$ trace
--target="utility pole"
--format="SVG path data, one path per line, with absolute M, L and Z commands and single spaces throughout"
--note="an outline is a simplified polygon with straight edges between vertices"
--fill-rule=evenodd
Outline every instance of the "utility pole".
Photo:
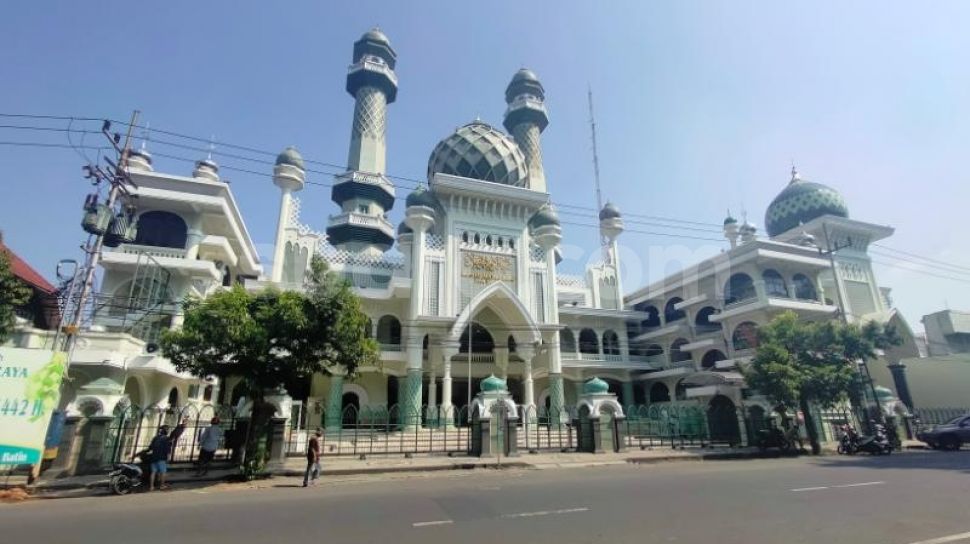
M 129 195 L 128 187 L 136 187 L 129 177 L 127 169 L 132 131 L 136 124 L 140 112 L 136 109 L 132 114 L 123 144 L 119 133 L 110 133 L 111 123 L 105 120 L 101 130 L 117 152 L 117 164 L 106 158 L 108 165 L 105 169 L 98 165 L 85 165 L 86 178 L 93 179 L 92 184 L 98 185 L 104 182 L 111 184 L 105 205 L 112 213 L 120 195 Z M 71 354 L 85 317 L 84 309 L 93 287 L 96 272 L 107 232 L 101 232 L 90 239 L 84 248 L 86 255 L 83 278 L 77 298 L 77 304 L 69 325 L 65 326 L 66 331 L 64 350 Z M 66 366 L 70 365 L 71 358 L 69 354 Z
M 850 237 L 844 244 L 831 244 L 827 223 L 822 223 L 826 249 L 819 248 L 819 254 L 828 256 L 830 268 L 837 296 L 840 319 L 844 325 L 849 324 L 834 256 L 835 252 L 851 246 L 852 242 Z M 882 421 L 881 412 L 872 379 L 866 362 L 863 360 L 858 363 L 857 371 L 861 380 L 868 383 L 876 410 L 876 416 Z M 870 413 L 868 396 L 864 386 L 862 392 L 863 413 L 866 420 L 865 424 L 870 434 L 875 434 L 875 429 L 871 426 L 872 417 Z

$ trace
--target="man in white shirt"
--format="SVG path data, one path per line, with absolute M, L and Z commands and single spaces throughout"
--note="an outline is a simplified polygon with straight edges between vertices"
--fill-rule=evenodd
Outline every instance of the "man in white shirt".
M 209 466 L 215 455 L 216 451 L 222 443 L 224 436 L 224 432 L 220 424 L 220 419 L 217 417 L 213 417 L 210 422 L 210 426 L 205 429 L 201 435 L 199 444 L 200 448 L 198 467 L 196 476 L 203 476 L 207 474 Z

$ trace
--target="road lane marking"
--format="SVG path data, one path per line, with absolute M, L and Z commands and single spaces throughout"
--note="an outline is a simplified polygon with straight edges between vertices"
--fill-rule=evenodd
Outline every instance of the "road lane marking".
M 937 538 L 929 540 L 925 540 L 911 543 L 912 544 L 942 544 L 964 540 L 970 540 L 970 532 L 966 532 L 964 533 L 951 535 Z
M 798 492 L 822 490 L 830 489 L 843 488 L 863 487 L 866 486 L 882 485 L 886 483 L 885 481 L 874 481 L 870 482 L 865 482 L 857 483 L 826 486 L 807 487 L 790 489 L 791 492 Z
M 577 507 L 579 508 L 562 509 L 558 510 L 529 512 L 502 515 L 502 518 L 522 518 L 543 516 L 552 515 L 558 515 L 571 513 L 584 512 L 590 509 L 586 507 Z
M 875 481 L 871 482 L 866 482 L 849 484 L 837 485 L 832 487 L 838 488 L 842 488 L 861 487 L 866 486 L 881 485 L 886 483 L 883 481 Z
M 454 524 L 453 520 L 438 520 L 436 521 L 416 522 L 411 525 L 414 527 L 419 527 L 434 526 Z

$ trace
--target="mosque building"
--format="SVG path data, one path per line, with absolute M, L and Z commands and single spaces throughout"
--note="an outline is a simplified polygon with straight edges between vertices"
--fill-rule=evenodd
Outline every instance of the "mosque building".
M 102 291 L 128 303 L 107 305 L 80 340 L 72 361 L 73 391 L 65 400 L 69 410 L 110 414 L 123 399 L 135 405 L 237 404 L 236 377 L 221 383 L 180 374 L 153 347 L 159 329 L 178 325 L 179 316 L 152 311 L 190 295 L 203 296 L 233 284 L 301 289 L 311 260 L 317 255 L 348 281 L 360 297 L 380 349 L 380 364 L 359 369 L 357 376 L 321 375 L 287 388 L 299 426 L 312 424 L 309 413 L 339 414 L 348 407 L 398 407 L 403 414 L 467 406 L 490 375 L 504 380 L 516 404 L 564 414 L 583 393 L 583 383 L 595 377 L 605 381 L 623 406 L 689 402 L 716 409 L 723 432 L 744 434 L 732 412 L 742 402 L 770 412 L 767 401 L 746 389 L 738 367 L 754 353 L 757 328 L 788 309 L 805 319 L 900 320 L 873 274 L 868 246 L 893 234 L 892 228 L 849 218 L 848 206 L 834 188 L 805 180 L 796 172 L 765 213 L 766 236 L 759 236 L 755 225 L 729 217 L 724 220 L 725 252 L 625 293 L 617 244 L 625 226 L 620 209 L 608 202 L 599 212 L 599 229 L 605 245 L 604 258 L 576 277 L 558 273 L 562 225 L 550 199 L 557 180 L 545 178 L 541 137 L 549 122 L 545 89 L 535 72 L 520 68 L 505 87 L 504 131 L 476 118 L 433 146 L 427 165 L 427 182 L 405 195 L 403 222 L 395 226 L 387 216 L 398 202 L 398 188 L 386 172 L 388 110 L 397 98 L 396 52 L 387 37 L 375 28 L 355 42 L 345 85 L 355 104 L 346 170 L 335 177 L 330 196 L 336 207 L 322 232 L 303 222 L 297 195 L 307 183 L 307 167 L 296 148 L 285 148 L 276 159 L 271 178 L 281 194 L 271 270 L 263 268 L 230 189 L 212 158 L 200 160 L 190 178 L 154 172 L 148 151 L 134 150 L 129 164 L 139 199 L 138 238 L 104 252 Z M 329 417 L 322 424 L 340 426 L 340 418 Z

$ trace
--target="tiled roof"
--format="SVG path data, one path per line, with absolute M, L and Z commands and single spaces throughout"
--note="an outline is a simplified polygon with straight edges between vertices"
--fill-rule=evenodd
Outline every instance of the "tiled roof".
M 57 288 L 53 285 L 2 242 L 0 242 L 0 250 L 8 256 L 11 265 L 11 269 L 15 276 L 19 278 L 33 287 L 45 293 L 50 294 L 56 292 Z

